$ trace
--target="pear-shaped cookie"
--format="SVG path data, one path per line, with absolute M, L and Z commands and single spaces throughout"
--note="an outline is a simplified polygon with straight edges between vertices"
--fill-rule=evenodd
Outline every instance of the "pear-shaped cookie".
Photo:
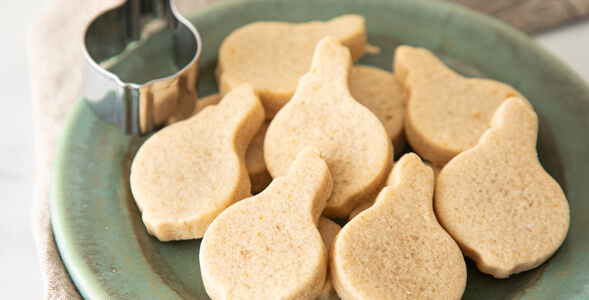
M 257 195 L 234 204 L 217 217 L 206 232 L 200 248 L 200 264 L 203 281 L 207 292 L 212 299 L 313 299 L 319 294 L 325 279 L 327 260 L 325 245 L 316 227 L 323 208 L 331 193 L 333 182 L 326 164 L 315 149 L 307 148 L 300 153 L 286 176 L 275 179 L 266 190 Z
M 221 94 L 225 93 L 236 86 L 246 82 L 251 82 L 259 96 L 266 111 L 266 117 L 271 118 L 292 97 L 300 77 L 308 71 L 317 42 L 324 37 L 330 35 L 349 48 L 355 61 L 364 54 L 366 43 L 366 32 L 365 19 L 358 15 L 345 15 L 326 22 L 313 22 L 297 24 L 277 22 L 258 22 L 246 25 L 232 32 L 223 42 L 219 50 L 217 75 Z
M 406 99 L 403 86 L 392 73 L 373 67 L 361 65 L 356 65 L 353 69 L 350 84 L 350 91 L 353 98 L 373 112 L 383 124 L 386 131 L 394 146 L 395 153 L 401 153 L 405 146 L 404 128 Z
M 406 46 L 399 46 L 395 52 L 394 65 L 395 74 L 404 85 L 409 93 L 405 128 L 407 140 L 414 150 L 424 159 L 438 165 L 443 165 L 453 157 L 463 151 L 474 147 L 483 133 L 488 129 L 494 112 L 506 98 L 516 96 L 525 99 L 515 89 L 503 83 L 486 79 L 465 78 L 446 67 L 442 62 L 426 49 Z
M 460 299 L 464 291 L 466 283 L 466 266 L 460 249 L 438 223 L 432 207 L 432 201 L 434 184 L 432 170 L 423 164 L 416 154 L 407 154 L 400 159 L 393 171 L 394 184 L 383 189 L 372 207 L 366 210 L 347 223 L 336 237 L 332 245 L 329 261 L 331 280 L 339 296 L 343 299 Z
M 320 217 L 318 225 L 318 230 L 325 244 L 327 251 L 329 252 L 330 247 L 334 239 L 341 229 L 339 225 L 333 221 L 325 217 Z M 329 269 L 322 289 L 316 300 L 336 300 L 340 299 L 332 285 L 329 276 Z
M 385 180 L 392 162 L 392 145 L 382 124 L 372 112 L 352 98 L 348 89 L 348 77 L 352 62 L 349 50 L 332 37 L 328 37 L 318 42 L 310 72 L 301 78 L 296 92 L 291 100 L 273 119 L 267 131 L 264 146 L 264 156 L 268 170 L 273 177 L 285 175 L 296 154 L 309 145 L 314 145 L 319 148 L 330 169 L 334 182 L 333 194 L 328 202 L 323 214 L 329 217 L 346 217 L 353 208 L 372 194 L 377 193 L 380 186 Z
M 227 94 L 218 105 L 207 107 L 190 119 L 171 125 L 154 134 L 141 146 L 134 159 L 131 169 L 130 182 L 133 196 L 142 214 L 142 218 L 150 234 L 163 241 L 201 238 L 209 225 L 223 210 L 232 204 L 250 195 L 250 184 L 244 162 L 246 148 L 253 136 L 264 122 L 264 111 L 251 85 L 247 84 L 239 87 Z
M 437 179 L 434 205 L 438 220 L 460 246 L 464 254 L 474 260 L 482 272 L 501 278 L 537 267 L 555 253 L 564 240 L 569 228 L 570 215 L 568 203 L 562 190 L 558 184 L 543 168 L 538 160 L 536 149 L 538 123 L 536 113 L 521 99 L 512 98 L 502 104 L 493 118 L 492 127 L 485 133 L 476 147 L 457 156 L 446 165 Z

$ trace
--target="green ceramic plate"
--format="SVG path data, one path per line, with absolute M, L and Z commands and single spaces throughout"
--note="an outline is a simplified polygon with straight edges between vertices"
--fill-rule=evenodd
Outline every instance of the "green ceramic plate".
M 559 182 L 567 194 L 571 209 L 571 227 L 567 238 L 555 256 L 537 269 L 500 281 L 479 272 L 468 259 L 468 281 L 464 299 L 504 299 L 509 298 L 542 299 L 589 299 L 589 187 L 589 89 L 583 80 L 526 36 L 505 25 L 476 13 L 443 2 L 374 0 L 367 1 L 317 0 L 282 1 L 245 1 L 216 4 L 196 13 L 190 19 L 200 31 L 204 47 L 201 59 L 201 78 L 198 88 L 203 96 L 216 90 L 213 74 L 217 50 L 223 38 L 236 28 L 251 22 L 261 20 L 299 21 L 324 20 L 346 13 L 356 13 L 366 16 L 370 43 L 382 48 L 380 55 L 365 57 L 361 62 L 390 70 L 394 48 L 401 43 L 430 48 L 461 74 L 487 77 L 505 82 L 519 89 L 533 104 L 540 118 L 538 150 L 541 162 L 549 173 Z M 70 114 L 58 147 L 53 176 L 51 208 L 54 232 L 62 258 L 77 287 L 84 297 L 96 299 L 148 298 L 171 299 L 179 298 L 208 299 L 201 281 L 198 258 L 200 241 L 162 243 L 147 234 L 129 189 L 129 166 L 142 140 L 121 135 L 115 128 L 99 120 L 88 110 L 83 101 L 79 101 Z

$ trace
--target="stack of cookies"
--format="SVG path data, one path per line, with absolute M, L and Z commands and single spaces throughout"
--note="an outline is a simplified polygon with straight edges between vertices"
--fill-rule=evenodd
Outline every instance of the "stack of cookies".
M 475 261 L 480 271 L 501 278 L 537 267 L 553 255 L 563 242 L 569 228 L 569 206 L 561 188 L 540 165 L 535 148 L 539 121 L 530 103 L 516 89 L 494 80 L 465 78 L 448 68 L 429 50 L 400 45 L 394 55 L 394 74 L 374 67 L 353 64 L 367 51 L 365 19 L 359 15 L 345 15 L 326 22 L 295 23 L 257 22 L 233 31 L 219 48 L 217 75 L 220 93 L 199 100 L 192 117 L 162 129 L 147 140 L 138 151 L 131 168 L 131 188 L 148 232 L 162 241 L 202 238 L 200 260 L 203 284 L 212 299 L 397 299 L 401 298 L 460 299 L 464 291 L 467 277 L 464 255 Z M 407 153 L 406 143 L 416 153 Z M 329 219 L 336 217 L 343 227 Z

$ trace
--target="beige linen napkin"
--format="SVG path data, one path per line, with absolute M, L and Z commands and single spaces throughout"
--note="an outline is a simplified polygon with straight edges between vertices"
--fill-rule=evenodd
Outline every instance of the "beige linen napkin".
M 74 0 L 51 0 L 50 4 L 36 20 L 29 34 L 29 55 L 35 126 L 37 166 L 37 184 L 34 198 L 32 219 L 35 242 L 38 250 L 44 282 L 45 299 L 78 299 L 80 296 L 65 269 L 56 246 L 51 226 L 49 203 L 50 174 L 56 142 L 72 105 L 81 94 L 83 57 L 81 51 L 82 34 L 86 24 L 97 14 L 124 1 L 122 0 L 96 0 L 92 1 Z M 551 26 L 580 17 L 589 13 L 589 0 L 499 0 L 495 1 L 479 0 L 452 0 L 500 17 L 528 32 L 542 28 L 541 24 L 547 24 Z M 177 0 L 179 10 L 184 13 L 197 9 L 217 0 Z

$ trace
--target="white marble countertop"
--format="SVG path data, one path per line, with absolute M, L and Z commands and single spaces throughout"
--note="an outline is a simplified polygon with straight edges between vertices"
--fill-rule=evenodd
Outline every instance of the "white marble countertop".
M 27 32 L 34 16 L 47 4 L 48 0 L 30 0 L 28 1 L 13 1 L 8 8 L 0 10 L 0 29 L 2 44 L 0 48 L 0 87 L 1 95 L 0 126 L 3 130 L 0 140 L 0 191 L 2 196 L 0 204 L 0 293 L 2 299 L 37 299 L 42 298 L 41 274 L 31 232 L 31 207 L 33 195 L 35 172 L 35 157 L 32 118 L 32 109 L 29 89 L 26 47 Z M 533 36 L 537 41 L 553 52 L 589 82 L 589 20 L 585 20 Z

